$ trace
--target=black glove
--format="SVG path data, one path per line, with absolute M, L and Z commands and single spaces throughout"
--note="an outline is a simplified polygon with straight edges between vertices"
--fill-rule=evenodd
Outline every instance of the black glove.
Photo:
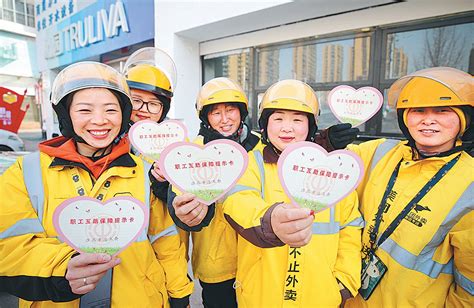
M 357 128 L 352 128 L 352 125 L 349 123 L 343 123 L 341 124 L 337 124 L 332 126 L 328 128 L 328 137 L 330 142 L 334 149 L 344 149 L 347 145 L 351 143 L 356 139 L 358 134 L 361 131 Z

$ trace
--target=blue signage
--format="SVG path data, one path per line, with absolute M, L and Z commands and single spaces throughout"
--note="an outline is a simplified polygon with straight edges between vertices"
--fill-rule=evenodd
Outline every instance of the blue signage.
M 76 10 L 76 1 L 47 1 L 40 1 L 36 8 L 36 13 L 41 13 L 37 17 L 38 39 L 45 43 L 43 56 L 46 60 L 46 66 L 51 69 L 79 61 L 154 38 L 154 0 L 111 0 L 97 1 L 80 10 Z M 49 4 L 53 5 L 47 11 Z M 43 14 L 43 8 L 46 10 Z

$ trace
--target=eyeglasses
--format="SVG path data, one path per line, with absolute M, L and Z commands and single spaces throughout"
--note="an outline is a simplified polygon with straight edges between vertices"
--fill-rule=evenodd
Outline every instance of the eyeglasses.
M 146 102 L 139 98 L 132 98 L 132 104 L 133 110 L 138 110 L 142 109 L 145 104 L 148 112 L 152 114 L 156 114 L 160 113 L 163 107 L 163 103 L 157 100 L 148 101 Z

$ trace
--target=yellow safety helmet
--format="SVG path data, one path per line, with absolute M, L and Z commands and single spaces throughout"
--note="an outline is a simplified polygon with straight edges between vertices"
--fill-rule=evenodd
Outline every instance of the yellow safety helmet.
M 58 116 L 61 133 L 67 137 L 73 137 L 77 140 L 83 142 L 77 138 L 81 138 L 75 134 L 69 114 L 68 97 L 75 92 L 83 89 L 94 88 L 105 88 L 110 90 L 118 97 L 122 112 L 122 126 L 120 131 L 120 135 L 128 130 L 128 125 L 132 108 L 129 88 L 125 78 L 117 71 L 113 68 L 105 64 L 91 61 L 85 61 L 69 65 L 60 72 L 55 79 L 52 86 L 51 101 L 53 108 Z
M 146 47 L 138 50 L 129 57 L 125 64 L 122 72 L 126 78 L 131 89 L 137 89 L 151 92 L 157 96 L 163 104 L 163 111 L 159 123 L 165 118 L 170 108 L 171 100 L 175 90 L 177 81 L 177 72 L 175 64 L 171 57 L 164 51 L 155 47 Z
M 210 80 L 201 87 L 196 100 L 196 108 L 198 115 L 202 121 L 207 122 L 207 112 L 203 115 L 203 110 L 207 106 L 220 103 L 238 103 L 241 114 L 241 118 L 243 121 L 248 114 L 248 100 L 244 91 L 238 83 L 226 77 L 219 77 Z
M 169 97 L 172 97 L 176 87 L 177 77 L 177 73 L 175 64 L 171 57 L 164 51 L 155 47 L 146 47 L 138 50 L 129 57 L 124 65 L 123 72 L 128 82 L 131 89 L 139 89 L 151 92 L 157 95 Z
M 420 70 L 406 76 L 402 77 L 392 84 L 388 92 L 388 102 L 390 106 L 394 106 L 398 109 L 421 107 L 450 106 L 458 106 L 467 105 L 474 106 L 474 78 L 469 74 L 460 70 L 448 67 L 435 67 L 432 68 Z
M 289 79 L 280 81 L 272 85 L 265 93 L 259 107 L 259 118 L 260 118 L 264 110 L 271 109 L 281 109 L 298 111 L 308 113 L 314 116 L 315 123 L 319 114 L 319 105 L 317 97 L 315 93 L 311 87 L 305 83 L 298 80 Z
M 147 64 L 141 64 L 132 68 L 128 71 L 126 76 L 128 84 L 131 89 L 138 89 L 154 93 L 156 95 L 168 97 L 173 97 L 173 90 L 170 82 L 168 78 L 162 71 L 155 67 L 151 65 Z
M 280 81 L 272 85 L 265 93 L 261 101 L 259 108 L 259 124 L 262 131 L 265 131 L 268 122 L 268 118 L 272 110 L 279 109 L 298 111 L 309 114 L 310 123 L 308 139 L 313 140 L 317 131 L 317 120 L 319 113 L 319 103 L 316 95 L 313 89 L 307 84 L 301 81 L 292 79 Z
M 397 109 L 399 125 L 404 134 L 409 137 L 408 129 L 406 127 L 406 116 L 409 108 L 429 107 L 447 106 L 452 108 L 459 116 L 461 125 L 460 136 L 466 131 L 469 125 L 465 112 L 474 106 L 474 78 L 469 74 L 454 68 L 446 67 L 435 67 L 417 71 L 399 79 L 392 85 L 388 91 L 388 104 Z

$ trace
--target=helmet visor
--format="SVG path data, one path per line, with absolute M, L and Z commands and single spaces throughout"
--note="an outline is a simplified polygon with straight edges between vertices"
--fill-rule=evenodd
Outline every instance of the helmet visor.
M 171 92 L 174 92 L 177 84 L 177 72 L 175 64 L 171 57 L 167 53 L 160 49 L 155 47 L 146 47 L 138 50 L 131 55 L 126 62 L 123 68 L 122 72 L 126 77 L 129 71 L 136 66 L 146 64 L 155 67 L 164 73 L 168 79 L 171 85 Z
M 453 68 L 447 67 L 436 67 L 418 71 L 403 77 L 393 83 L 388 92 L 388 103 L 391 108 L 396 106 L 400 94 L 409 81 L 416 77 L 431 79 L 445 86 L 455 93 L 459 100 L 465 103 L 465 105 L 474 105 L 474 78 L 469 74 Z
M 109 89 L 117 91 L 129 97 L 129 88 L 124 77 L 119 72 L 107 65 L 97 62 L 85 61 L 87 62 L 78 62 L 67 67 L 58 74 L 53 83 L 51 97 L 51 101 L 53 105 L 57 105 L 65 96 L 73 92 L 83 89 L 96 87 Z

